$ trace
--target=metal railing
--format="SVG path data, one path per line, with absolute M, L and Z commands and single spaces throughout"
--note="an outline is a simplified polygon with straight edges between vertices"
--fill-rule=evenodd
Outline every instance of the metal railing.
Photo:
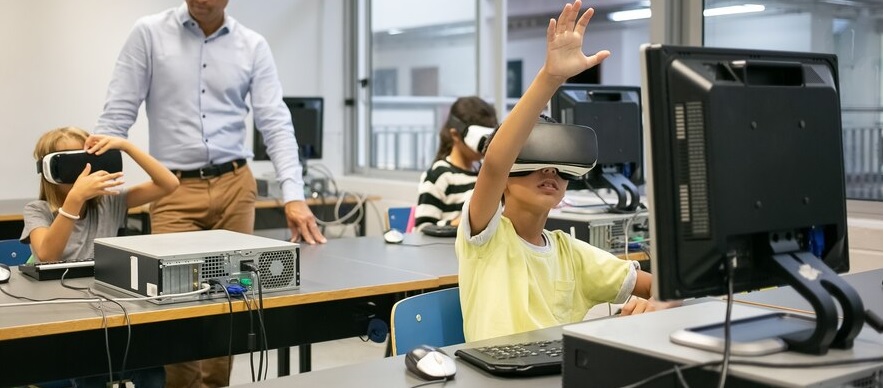
M 390 98 L 374 97 L 372 111 L 381 113 L 382 119 L 372 125 L 372 148 L 371 167 L 380 169 L 404 171 L 424 171 L 432 164 L 438 145 L 438 132 L 447 116 L 448 110 L 454 98 L 426 98 L 406 97 Z M 884 148 L 881 120 L 882 108 L 847 108 L 842 111 L 845 182 L 848 199 L 874 200 L 881 201 L 884 196 L 884 175 L 882 171 Z

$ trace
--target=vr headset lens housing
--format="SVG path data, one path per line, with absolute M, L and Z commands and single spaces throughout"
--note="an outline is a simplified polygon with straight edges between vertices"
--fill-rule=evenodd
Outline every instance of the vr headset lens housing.
M 77 150 L 56 152 L 48 154 L 37 162 L 37 172 L 43 175 L 44 179 L 53 184 L 73 184 L 85 168 L 87 163 L 91 164 L 91 171 L 105 171 L 109 173 L 113 173 L 122 171 L 122 157 L 119 150 L 114 149 L 107 151 L 101 155 L 89 154 L 82 150 Z
M 471 149 L 477 152 L 481 153 L 488 139 L 495 129 L 478 125 L 472 125 L 467 127 L 464 133 L 463 138 L 464 143 Z
M 598 153 L 597 139 L 594 131 L 590 127 L 570 124 L 537 123 L 530 134 L 510 171 L 510 176 L 523 176 L 544 168 L 555 168 L 560 176 L 566 179 L 575 180 L 588 173 L 596 164 Z

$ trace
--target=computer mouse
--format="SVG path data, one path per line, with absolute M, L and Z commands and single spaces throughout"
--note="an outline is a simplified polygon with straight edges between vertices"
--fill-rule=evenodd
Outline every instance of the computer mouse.
M 406 353 L 405 358 L 406 368 L 419 377 L 425 380 L 438 380 L 448 378 L 454 376 L 456 372 L 456 365 L 454 359 L 449 356 L 441 349 L 428 345 L 421 345 Z
M 405 237 L 403 233 L 396 229 L 391 229 L 385 232 L 383 236 L 385 241 L 388 243 L 398 244 L 403 242 Z
M 11 277 L 11 272 L 8 266 L 5 264 L 0 263 L 0 283 L 4 283 L 8 282 L 10 277 Z

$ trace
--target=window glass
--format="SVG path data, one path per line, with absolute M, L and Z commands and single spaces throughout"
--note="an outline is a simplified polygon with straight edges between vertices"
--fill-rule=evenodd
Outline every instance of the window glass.
M 367 79 L 365 92 L 360 95 L 359 106 L 367 120 L 359 120 L 356 169 L 362 172 L 382 174 L 386 171 L 423 171 L 431 165 L 436 152 L 439 128 L 446 119 L 449 108 L 456 98 L 477 93 L 477 0 L 447 0 L 443 3 L 429 3 L 425 6 L 415 6 L 414 1 L 396 0 L 376 0 L 369 2 L 360 2 L 368 11 L 369 26 L 365 41 L 368 62 L 361 77 Z
M 704 12 L 704 46 L 832 53 L 838 55 L 847 197 L 851 199 L 882 201 L 882 4 L 880 0 L 823 0 L 819 1 L 787 0 L 754 1 L 750 4 L 725 0 L 706 0 Z M 745 12 L 727 14 L 734 11 Z M 716 13 L 725 15 L 712 16 Z

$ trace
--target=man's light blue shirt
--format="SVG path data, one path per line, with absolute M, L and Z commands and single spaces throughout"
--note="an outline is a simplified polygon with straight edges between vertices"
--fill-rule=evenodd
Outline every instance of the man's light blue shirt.
M 145 103 L 149 128 L 149 152 L 171 170 L 193 170 L 210 165 L 254 157 L 245 144 L 247 133 L 245 119 L 250 110 L 245 97 L 250 96 L 256 126 L 260 129 L 281 186 L 284 202 L 304 199 L 302 173 L 290 114 L 282 99 L 282 89 L 269 45 L 261 35 L 243 26 L 226 14 L 223 26 L 207 38 L 189 14 L 185 3 L 176 8 L 142 18 L 137 21 L 118 58 L 110 85 L 104 110 L 94 132 L 125 137 L 136 119 L 141 102 Z

